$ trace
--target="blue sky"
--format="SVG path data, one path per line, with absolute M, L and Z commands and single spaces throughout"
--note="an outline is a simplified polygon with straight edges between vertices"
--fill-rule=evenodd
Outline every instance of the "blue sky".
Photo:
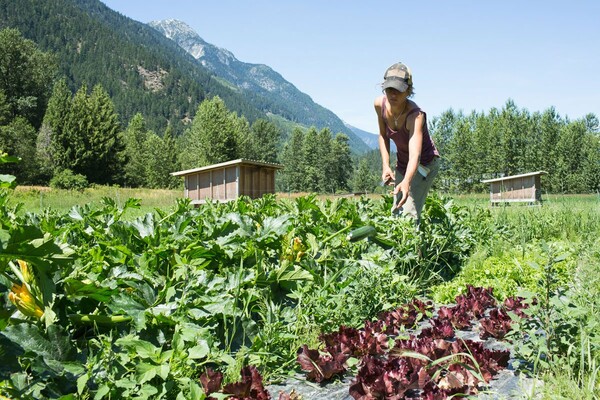
M 576 120 L 591 112 L 600 118 L 600 1 L 510 0 L 395 1 L 313 0 L 224 0 L 212 1 L 190 0 L 102 0 L 108 7 L 140 22 L 164 19 L 178 19 L 187 23 L 207 42 L 231 51 L 239 61 L 268 65 L 319 104 L 331 110 L 349 124 L 373 133 L 378 131 L 372 100 L 381 93 L 379 85 L 386 67 L 398 61 L 406 63 L 413 71 L 416 101 L 431 118 L 451 108 L 466 113 L 501 108 L 511 98 L 518 107 L 532 112 L 545 110 L 553 106 L 561 116 Z

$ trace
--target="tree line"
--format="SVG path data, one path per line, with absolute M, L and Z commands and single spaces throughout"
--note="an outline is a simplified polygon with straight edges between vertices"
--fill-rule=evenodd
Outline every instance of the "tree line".
M 542 190 L 551 193 L 587 193 L 600 191 L 600 139 L 598 118 L 591 113 L 580 119 L 574 120 L 560 116 L 553 106 L 542 112 L 531 113 L 525 109 L 520 109 L 511 99 L 500 109 L 493 108 L 487 112 L 473 112 L 467 115 L 450 109 L 431 121 L 430 131 L 443 159 L 442 168 L 436 183 L 438 189 L 448 192 L 462 192 L 482 191 L 490 189 L 480 180 L 540 171 L 548 172 L 542 178 Z
M 298 192 L 335 193 L 339 191 L 348 191 L 350 187 L 350 181 L 353 174 L 353 162 L 350 149 L 348 136 L 340 132 L 333 138 L 330 129 L 324 128 L 318 131 L 314 126 L 305 131 L 299 128 L 293 130 L 291 136 L 284 146 L 281 155 L 281 160 L 285 167 L 283 171 L 279 176 L 277 182 L 278 191 Z

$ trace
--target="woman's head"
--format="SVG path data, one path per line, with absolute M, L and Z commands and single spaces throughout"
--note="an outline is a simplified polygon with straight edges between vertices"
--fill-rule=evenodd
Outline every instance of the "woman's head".
M 384 80 L 382 84 L 382 89 L 392 88 L 399 91 L 403 93 L 408 91 L 407 97 L 411 97 L 414 93 L 412 77 L 412 74 L 409 67 L 402 63 L 398 62 L 389 67 L 386 71 L 384 75 Z

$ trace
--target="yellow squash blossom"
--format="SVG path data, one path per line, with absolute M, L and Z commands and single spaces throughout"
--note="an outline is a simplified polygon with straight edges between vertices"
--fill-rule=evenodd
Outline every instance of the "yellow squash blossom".
M 26 262 L 22 260 L 17 260 L 20 267 L 21 273 L 23 278 L 23 282 L 27 283 L 31 283 L 33 279 L 32 271 L 31 270 Z
M 13 284 L 11 291 L 8 296 L 10 300 L 17 308 L 20 311 L 25 315 L 38 318 L 41 318 L 44 312 L 36 299 L 27 288 L 27 285 L 23 284 L 24 285 Z

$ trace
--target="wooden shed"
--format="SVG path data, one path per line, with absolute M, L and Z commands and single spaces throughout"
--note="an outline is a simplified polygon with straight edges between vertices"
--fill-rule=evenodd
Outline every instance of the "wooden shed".
M 533 204 L 542 202 L 541 183 L 541 176 L 548 173 L 544 171 L 538 171 L 529 173 L 511 176 L 507 176 L 494 179 L 482 180 L 482 183 L 490 183 L 490 200 L 493 206 L 499 203 L 524 202 Z
M 171 175 L 184 177 L 184 195 L 192 200 L 192 204 L 203 204 L 207 199 L 224 202 L 233 200 L 243 195 L 253 198 L 258 198 L 268 193 L 275 193 L 275 174 L 278 169 L 282 169 L 283 165 L 243 159 L 234 160 L 198 168 L 170 173 Z

